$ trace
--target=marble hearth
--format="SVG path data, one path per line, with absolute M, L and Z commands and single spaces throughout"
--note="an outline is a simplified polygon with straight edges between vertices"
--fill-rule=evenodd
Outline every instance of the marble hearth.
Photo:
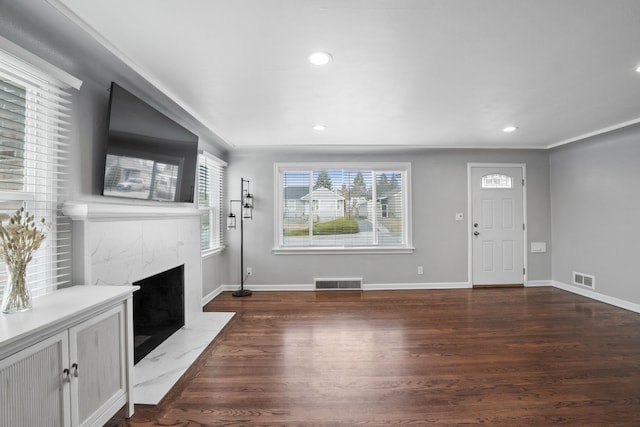
M 190 325 L 184 327 L 170 337 L 151 352 L 134 367 L 134 383 L 133 396 L 135 404 L 158 404 L 161 400 L 204 350 L 208 346 L 234 315 L 230 312 L 204 312 L 194 317 Z

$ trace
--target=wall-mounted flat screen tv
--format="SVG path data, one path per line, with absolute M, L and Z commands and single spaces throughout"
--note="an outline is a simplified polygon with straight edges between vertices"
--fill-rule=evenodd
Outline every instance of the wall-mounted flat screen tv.
M 107 135 L 105 147 L 105 163 L 102 194 L 108 196 L 137 199 L 178 202 L 193 202 L 198 154 L 198 137 L 185 128 L 158 111 L 117 84 L 112 82 L 108 112 Z

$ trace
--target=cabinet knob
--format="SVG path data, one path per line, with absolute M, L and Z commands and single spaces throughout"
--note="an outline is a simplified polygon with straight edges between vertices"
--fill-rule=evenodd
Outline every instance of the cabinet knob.
M 78 365 L 79 364 L 76 363 L 72 364 L 72 366 L 73 370 L 74 368 L 73 376 L 77 378 L 79 375 L 78 369 Z
M 63 371 L 63 383 L 68 383 L 71 381 L 70 376 L 70 370 L 66 368 Z

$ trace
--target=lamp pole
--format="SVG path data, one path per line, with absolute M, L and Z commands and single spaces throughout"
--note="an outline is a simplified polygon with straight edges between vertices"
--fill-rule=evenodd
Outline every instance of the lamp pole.
M 241 242 L 240 249 L 240 289 L 232 293 L 232 296 L 239 297 L 250 296 L 253 292 L 244 288 L 244 230 L 245 210 L 251 209 L 252 211 L 253 206 L 248 204 L 248 199 L 251 199 L 251 204 L 254 198 L 250 195 L 248 186 L 249 181 L 241 177 L 241 196 L 240 201 L 241 205 L 240 218 L 240 238 Z M 247 184 L 247 187 L 245 191 L 245 183 Z M 247 218 L 253 217 L 251 216 Z

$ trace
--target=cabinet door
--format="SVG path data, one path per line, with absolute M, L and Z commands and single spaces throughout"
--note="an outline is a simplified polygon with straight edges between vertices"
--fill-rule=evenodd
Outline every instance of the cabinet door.
M 68 365 L 68 333 L 64 331 L 19 352 L 0 361 L 0 426 L 24 427 L 43 426 L 61 427 L 70 425 L 69 408 L 70 391 L 68 382 L 69 378 L 63 371 Z
M 71 413 L 73 426 L 96 425 L 103 425 L 112 415 L 119 408 L 126 403 L 125 322 L 125 316 L 124 305 L 120 305 L 69 329 L 70 363 L 72 376 L 71 385 Z

